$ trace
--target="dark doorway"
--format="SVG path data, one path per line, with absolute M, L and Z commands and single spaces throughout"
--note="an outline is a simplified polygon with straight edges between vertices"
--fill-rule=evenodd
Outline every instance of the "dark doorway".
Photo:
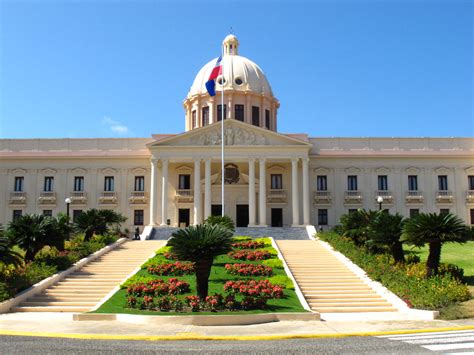
M 281 208 L 272 208 L 271 211 L 271 226 L 274 227 L 282 227 L 283 225 L 283 209 Z
M 211 215 L 216 216 L 221 216 L 222 212 L 222 205 L 214 205 L 214 203 L 211 207 Z
M 236 226 L 239 227 L 247 227 L 249 223 L 249 206 L 247 205 L 236 205 Z
M 190 222 L 190 209 L 179 209 L 178 224 L 179 227 L 188 227 Z

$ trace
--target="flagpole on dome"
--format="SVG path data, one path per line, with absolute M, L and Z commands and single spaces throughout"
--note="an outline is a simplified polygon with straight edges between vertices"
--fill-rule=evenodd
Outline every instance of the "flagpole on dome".
M 225 85 L 224 76 L 224 65 L 225 47 L 223 44 L 222 49 L 222 55 L 221 78 L 221 134 L 221 190 L 221 199 L 222 207 L 221 212 L 222 218 L 225 214 L 224 190 L 225 177 L 224 156 L 224 144 L 225 146 L 224 131 L 225 110 L 224 107 L 224 83 Z

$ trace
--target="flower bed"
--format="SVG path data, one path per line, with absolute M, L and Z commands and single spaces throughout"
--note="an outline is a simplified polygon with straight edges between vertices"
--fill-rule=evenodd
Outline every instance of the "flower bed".
M 229 274 L 244 276 L 272 276 L 273 272 L 272 268 L 268 266 L 263 265 L 247 264 L 225 264 L 225 268 Z
M 190 286 L 187 282 L 179 280 L 175 278 L 170 278 L 169 280 L 165 280 L 159 279 L 153 280 L 146 283 L 140 283 L 131 285 L 127 289 L 127 294 L 135 297 L 150 296 L 175 295 L 186 293 L 190 291 Z
M 264 242 L 250 241 L 243 241 L 241 242 L 233 243 L 232 246 L 233 248 L 242 249 L 258 249 L 266 247 Z
M 179 276 L 186 275 L 194 273 L 194 263 L 188 262 L 182 262 L 178 261 L 174 263 L 152 264 L 147 267 L 147 271 L 151 274 L 165 276 L 171 275 L 175 276 Z
M 424 265 L 418 263 L 394 264 L 393 259 L 390 255 L 386 254 L 371 255 L 364 248 L 356 246 L 350 239 L 342 237 L 333 232 L 326 232 L 318 234 L 320 238 L 330 243 L 334 248 L 342 253 L 367 272 L 370 278 L 381 283 L 402 299 L 411 307 L 435 310 L 457 302 L 468 300 L 470 296 L 469 290 L 466 284 L 462 283 L 458 278 L 461 273 L 456 268 L 443 266 L 439 269 L 446 272 L 431 278 L 426 278 Z
M 265 250 L 255 250 L 257 251 L 249 250 L 238 250 L 236 251 L 232 251 L 227 254 L 230 258 L 238 260 L 242 260 L 255 261 L 261 260 L 270 259 L 272 256 L 269 251 Z

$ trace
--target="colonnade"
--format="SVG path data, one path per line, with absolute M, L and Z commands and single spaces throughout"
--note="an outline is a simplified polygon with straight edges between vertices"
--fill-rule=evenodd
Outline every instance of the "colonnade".
M 248 181 L 249 227 L 267 227 L 267 217 L 266 158 L 248 158 Z M 198 224 L 211 215 L 211 158 L 196 158 L 194 161 L 194 188 L 193 223 Z M 310 225 L 310 219 L 309 167 L 308 169 L 309 158 L 291 158 L 291 190 L 292 199 L 291 203 L 292 213 L 292 225 L 296 226 L 301 225 L 300 220 L 300 214 L 299 171 L 298 167 L 300 159 L 302 162 L 302 185 L 303 225 Z M 169 159 L 160 159 L 161 163 L 161 220 L 158 221 L 158 191 L 157 187 L 158 177 L 158 159 L 151 159 L 151 166 L 150 213 L 150 225 L 157 225 L 166 226 L 168 218 L 168 209 Z M 204 212 L 203 214 L 201 199 L 201 164 L 203 159 L 204 161 Z M 258 208 L 258 224 L 257 221 L 256 190 L 256 180 L 255 165 L 257 161 L 259 165 Z

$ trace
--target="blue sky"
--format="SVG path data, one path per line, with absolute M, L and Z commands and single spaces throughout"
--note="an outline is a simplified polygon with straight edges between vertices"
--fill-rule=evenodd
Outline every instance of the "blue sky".
M 315 136 L 474 136 L 473 93 L 473 6 L 471 1 L 401 0 L 371 0 L 295 1 L 222 1 L 218 2 L 188 1 L 0 1 L 0 138 L 65 137 L 148 137 L 153 133 L 178 133 L 184 130 L 183 100 L 201 66 L 220 53 L 221 42 L 232 26 L 240 41 L 240 53 L 258 63 L 266 74 L 281 105 L 278 124 L 280 132 L 306 133 Z

